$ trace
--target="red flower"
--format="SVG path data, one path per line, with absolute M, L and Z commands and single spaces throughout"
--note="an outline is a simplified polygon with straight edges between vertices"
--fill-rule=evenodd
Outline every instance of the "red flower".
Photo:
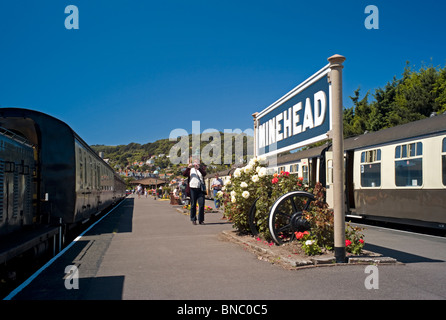
M 347 239 L 345 241 L 345 246 L 347 246 L 351 245 L 351 241 Z
M 302 232 L 304 233 L 300 232 L 295 232 L 296 239 L 299 240 L 303 238 L 305 234 L 306 235 L 307 235 L 310 233 L 307 231 Z
M 359 241 L 362 245 L 364 242 L 364 240 L 363 239 L 359 239 Z
M 301 181 L 303 181 L 303 177 L 301 177 L 297 178 Z
M 289 176 L 290 173 L 288 172 L 283 172 L 282 170 L 282 175 L 285 176 Z
M 274 177 L 271 182 L 274 184 L 278 183 L 279 179 L 278 181 L 278 178 Z

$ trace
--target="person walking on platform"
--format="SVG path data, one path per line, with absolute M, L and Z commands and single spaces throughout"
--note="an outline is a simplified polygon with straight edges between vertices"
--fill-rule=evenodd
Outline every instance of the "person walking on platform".
M 205 167 L 198 162 L 196 159 L 193 164 L 190 163 L 183 173 L 184 176 L 189 178 L 190 198 L 190 217 L 192 224 L 196 225 L 196 219 L 197 221 L 196 213 L 197 209 L 196 207 L 198 202 L 199 211 L 198 218 L 199 224 L 204 224 L 204 213 L 205 195 L 206 189 L 204 181 L 204 177 L 206 176 L 206 172 Z
M 214 204 L 216 209 L 219 209 L 220 205 L 220 201 L 217 197 L 218 190 L 219 191 L 220 191 L 223 185 L 223 181 L 220 179 L 218 174 L 216 174 L 211 186 L 213 191 L 214 200 Z
M 186 198 L 186 192 L 187 184 L 184 179 L 181 179 L 180 190 L 180 192 L 182 204 L 185 204 Z

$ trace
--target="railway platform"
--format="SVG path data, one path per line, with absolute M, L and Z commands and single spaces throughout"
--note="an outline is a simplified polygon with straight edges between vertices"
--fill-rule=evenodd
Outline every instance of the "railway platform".
M 124 201 L 79 239 L 64 253 L 56 259 L 27 285 L 18 289 L 12 299 L 55 299 L 60 300 L 77 299 L 176 299 L 179 286 L 186 290 L 189 286 L 193 286 L 203 278 L 203 273 L 216 272 L 225 267 L 232 254 L 231 248 L 223 249 L 227 245 L 216 238 L 222 230 L 231 228 L 230 223 L 220 219 L 222 215 L 218 213 L 206 213 L 205 225 L 192 225 L 188 216 L 182 215 L 167 201 L 154 200 L 150 198 L 131 196 Z M 78 274 L 78 285 L 75 289 L 75 280 L 70 278 L 70 266 L 76 266 Z M 160 297 L 159 287 L 171 286 L 172 292 Z
M 204 225 L 192 225 L 188 216 L 180 213 L 167 201 L 154 200 L 151 196 L 139 198 L 130 196 L 123 201 L 79 238 L 64 252 L 56 257 L 29 280 L 12 292 L 7 299 L 14 300 L 215 300 L 341 299 L 446 299 L 446 289 L 442 280 L 446 255 L 444 248 L 445 240 L 416 236 L 370 229 L 365 237 L 375 249 L 385 246 L 390 255 L 398 253 L 408 264 L 379 265 L 379 290 L 369 290 L 364 284 L 368 274 L 364 272 L 365 265 L 348 265 L 337 267 L 314 268 L 292 271 L 260 260 L 241 245 L 229 241 L 222 235 L 224 231 L 232 230 L 231 224 L 221 219 L 221 213 L 206 213 Z M 434 253 L 428 253 L 427 248 L 433 248 Z

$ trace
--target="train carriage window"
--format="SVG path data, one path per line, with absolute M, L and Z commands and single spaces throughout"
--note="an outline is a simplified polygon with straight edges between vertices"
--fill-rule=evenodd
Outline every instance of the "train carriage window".
M 88 189 L 92 190 L 92 161 L 91 156 L 88 156 L 88 160 L 87 165 L 88 165 L 87 176 L 87 185 Z
M 408 145 L 409 147 L 409 155 L 410 157 L 414 157 L 415 155 L 415 143 L 410 144 Z
M 97 163 L 96 172 L 96 186 L 97 190 L 100 190 L 101 186 L 100 180 L 101 172 L 100 165 L 101 164 Z
M 83 153 L 83 157 L 84 169 L 83 176 L 84 174 L 84 179 L 83 184 L 84 188 L 88 188 L 88 182 L 87 165 L 88 165 L 87 158 L 84 150 Z
M 412 143 L 399 146 L 396 147 L 395 156 L 395 182 L 396 186 L 405 187 L 422 186 L 423 182 L 422 167 L 422 155 L 423 151 L 421 142 L 416 143 Z M 400 154 L 399 150 L 403 151 Z
M 418 156 L 422 156 L 422 150 L 423 152 L 422 143 L 420 142 L 418 142 L 417 145 L 416 155 Z
M 395 149 L 395 158 L 400 158 L 401 156 L 401 146 L 397 146 Z
M 294 164 L 290 166 L 290 173 L 297 173 L 299 169 L 299 164 Z
M 8 173 L 11 173 L 15 171 L 15 163 L 13 162 L 6 161 L 5 163 L 5 167 L 4 171 Z
M 403 158 L 407 157 L 407 145 L 403 145 L 402 148 L 402 156 Z
M 379 149 L 372 150 L 361 152 L 361 187 L 381 187 L 381 150 Z
M 79 165 L 79 185 L 80 189 L 83 189 L 83 162 L 82 151 L 79 147 L 78 159 Z
M 308 165 L 304 165 L 302 166 L 303 178 L 303 183 L 308 183 L 309 181 L 309 176 Z

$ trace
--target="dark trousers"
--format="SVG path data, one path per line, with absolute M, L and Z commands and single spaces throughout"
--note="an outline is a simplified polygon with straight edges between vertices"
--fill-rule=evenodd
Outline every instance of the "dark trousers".
M 196 213 L 196 208 L 197 202 L 199 207 L 199 211 L 198 218 L 199 222 L 203 222 L 204 220 L 204 207 L 205 199 L 204 194 L 201 190 L 200 188 L 190 188 L 190 197 L 191 201 L 190 218 L 191 221 L 195 221 L 197 220 Z

